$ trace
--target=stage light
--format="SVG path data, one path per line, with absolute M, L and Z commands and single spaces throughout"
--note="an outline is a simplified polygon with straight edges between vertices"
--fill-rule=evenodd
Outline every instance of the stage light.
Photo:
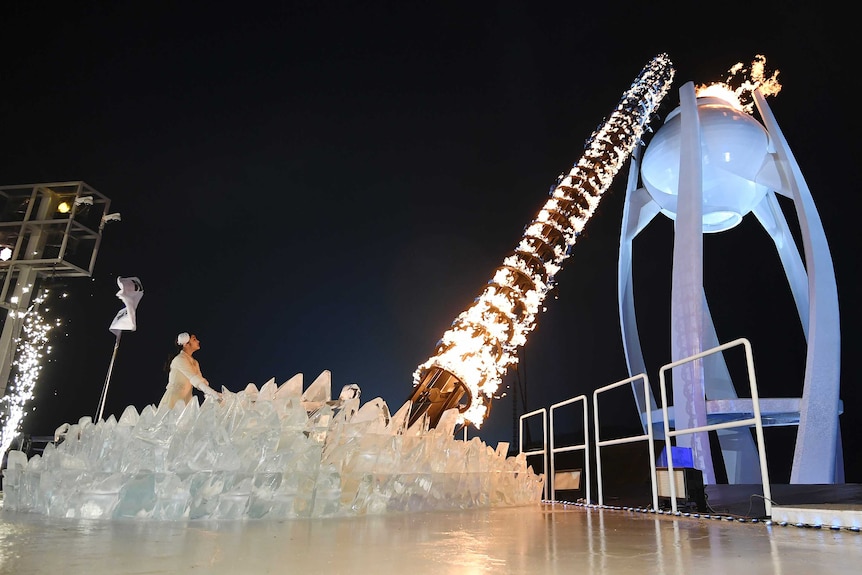
M 694 507 L 699 511 L 706 511 L 705 491 L 702 472 L 698 469 L 689 467 L 674 468 L 675 495 L 678 502 L 682 502 L 686 506 Z M 671 495 L 670 486 L 670 475 L 667 467 L 661 467 L 657 470 L 657 491 L 660 498 L 670 499 Z
M 573 469 L 571 470 L 565 470 L 555 471 L 553 485 L 554 491 L 581 490 L 581 469 Z
M 7 246 L 3 246 L 3 247 L 0 251 L 0 261 L 8 261 L 11 259 L 12 255 L 12 250 Z

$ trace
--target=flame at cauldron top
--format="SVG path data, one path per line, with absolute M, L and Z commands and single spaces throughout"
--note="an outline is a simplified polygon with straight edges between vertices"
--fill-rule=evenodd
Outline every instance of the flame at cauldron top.
M 757 55 L 752 63 L 747 67 L 742 63 L 737 63 L 729 69 L 727 78 L 723 81 L 711 84 L 699 85 L 696 90 L 696 97 L 718 97 L 730 103 L 734 108 L 749 114 L 753 112 L 754 103 L 752 94 L 755 89 L 759 90 L 763 96 L 774 96 L 780 92 L 781 86 L 778 80 L 779 70 L 774 71 L 770 76 L 766 76 L 766 58 L 762 55 Z

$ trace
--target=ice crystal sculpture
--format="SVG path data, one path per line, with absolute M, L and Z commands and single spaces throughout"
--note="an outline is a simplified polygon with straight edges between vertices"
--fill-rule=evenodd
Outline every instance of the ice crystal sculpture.
M 58 428 L 55 442 L 30 459 L 21 451 L 10 451 L 4 477 L 4 509 L 70 518 L 175 520 L 190 519 L 278 519 L 308 517 L 339 517 L 383 513 L 525 505 L 540 502 L 545 478 L 528 468 L 524 454 L 507 458 L 504 443 L 495 450 L 476 438 L 466 441 L 453 437 L 458 410 L 451 410 L 436 428 L 428 429 L 427 418 L 408 428 L 409 402 L 392 416 L 380 397 L 360 406 L 358 385 L 345 386 L 338 400 L 330 400 L 330 372 L 323 372 L 303 394 L 300 374 L 278 387 L 272 379 L 259 389 L 253 383 L 237 394 L 224 389 L 222 402 L 207 398 L 201 405 L 196 398 L 187 405 L 181 402 L 170 410 L 149 405 L 139 412 L 129 405 L 117 421 L 113 416 L 94 424 L 89 416 Z

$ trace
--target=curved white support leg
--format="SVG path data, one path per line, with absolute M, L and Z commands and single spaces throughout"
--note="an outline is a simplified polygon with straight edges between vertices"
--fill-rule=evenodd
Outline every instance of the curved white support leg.
M 643 188 L 636 188 L 639 170 L 640 147 L 632 156 L 626 198 L 624 202 L 618 263 L 618 297 L 619 315 L 625 356 L 630 377 L 647 372 L 640 343 L 636 320 L 633 291 L 632 256 L 632 241 L 661 210 L 658 205 Z M 643 380 L 639 380 L 632 384 L 634 399 L 641 417 L 642 426 L 646 426 L 646 410 L 655 411 L 657 406 L 652 390 L 647 390 L 648 405 L 644 404 Z
M 807 273 L 788 225 L 774 192 L 770 191 L 752 211 L 775 245 L 793 297 L 795 302 L 806 340 L 808 339 L 809 310 L 808 283 Z
M 840 330 L 837 291 L 832 260 L 824 230 L 809 189 L 783 135 L 765 99 L 759 91 L 754 91 L 755 103 L 775 146 L 778 167 L 793 199 L 800 227 L 808 278 L 809 310 L 808 345 L 799 424 L 790 480 L 791 484 L 826 484 L 835 482 L 837 464 L 839 442 Z

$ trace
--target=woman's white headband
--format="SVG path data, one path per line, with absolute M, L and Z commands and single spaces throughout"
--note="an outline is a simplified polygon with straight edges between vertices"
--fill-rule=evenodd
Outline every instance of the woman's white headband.
M 190 337 L 189 333 L 185 332 L 181 332 L 177 337 L 177 344 L 181 346 L 182 346 L 189 342 L 190 341 Z

